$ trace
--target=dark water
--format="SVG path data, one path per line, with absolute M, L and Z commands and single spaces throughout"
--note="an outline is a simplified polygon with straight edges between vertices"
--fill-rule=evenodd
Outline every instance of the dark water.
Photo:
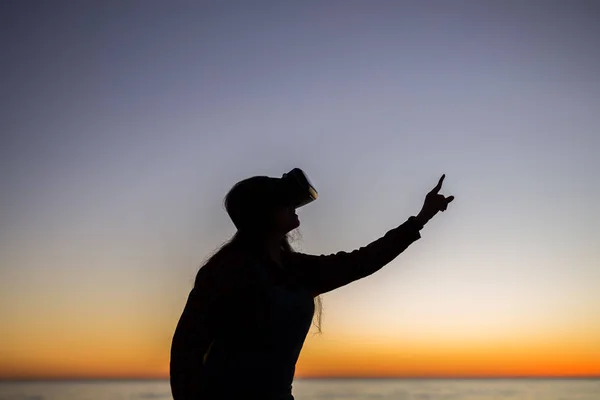
M 363 399 L 398 400 L 600 400 L 600 379 L 580 380 L 368 380 L 297 380 L 294 384 L 293 393 L 297 400 L 359 400 Z M 0 383 L 0 400 L 102 400 L 153 399 L 168 400 L 172 399 L 167 381 L 107 381 L 87 382 L 67 381 L 65 382 L 10 382 Z

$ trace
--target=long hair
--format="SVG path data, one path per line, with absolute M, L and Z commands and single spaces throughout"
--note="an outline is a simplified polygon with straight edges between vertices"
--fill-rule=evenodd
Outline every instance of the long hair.
M 205 262 L 196 276 L 195 284 L 198 285 L 203 267 L 209 264 L 218 264 L 222 261 L 226 262 L 246 252 L 252 244 L 247 241 L 253 236 L 240 233 L 260 220 L 262 226 L 268 226 L 269 222 L 268 218 L 272 208 L 280 199 L 277 194 L 278 178 L 273 178 L 262 176 L 256 176 L 239 182 L 228 192 L 224 200 L 224 207 L 232 220 L 238 231 L 215 252 Z M 321 334 L 323 307 L 321 297 L 317 295 L 314 299 L 315 307 L 315 312 L 313 316 L 313 324 Z M 281 239 L 281 247 L 284 257 L 295 251 L 291 244 L 292 237 L 289 232 Z M 269 199 L 273 200 L 270 204 Z

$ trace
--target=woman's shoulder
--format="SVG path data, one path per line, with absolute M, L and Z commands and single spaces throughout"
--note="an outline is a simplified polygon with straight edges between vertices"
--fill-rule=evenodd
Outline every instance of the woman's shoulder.
M 195 285 L 197 289 L 204 288 L 222 288 L 232 286 L 237 286 L 251 280 L 253 273 L 251 266 L 252 260 L 248 255 L 238 252 L 225 253 L 212 258 L 203 266 L 199 270 Z
M 206 270 L 211 273 L 219 273 L 223 272 L 226 273 L 235 271 L 243 269 L 247 265 L 249 261 L 249 257 L 245 254 L 241 252 L 229 252 L 217 255 L 207 262 L 202 268 Z
M 310 266 L 314 266 L 315 262 L 319 260 L 321 256 L 303 253 L 301 252 L 293 252 L 286 254 L 285 260 L 286 264 L 293 268 L 305 268 Z

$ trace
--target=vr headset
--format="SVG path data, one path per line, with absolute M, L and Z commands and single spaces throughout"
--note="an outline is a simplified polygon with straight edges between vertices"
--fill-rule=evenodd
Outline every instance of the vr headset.
M 285 189 L 286 197 L 296 209 L 312 202 L 318 198 L 318 193 L 317 191 L 310 181 L 307 175 L 299 168 L 295 168 L 290 171 L 283 174 L 281 180 Z

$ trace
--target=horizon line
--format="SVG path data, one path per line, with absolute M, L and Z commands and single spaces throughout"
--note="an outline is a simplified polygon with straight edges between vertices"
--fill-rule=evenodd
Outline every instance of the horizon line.
M 295 381 L 300 380 L 596 380 L 600 379 L 600 375 L 557 375 L 505 376 L 426 376 L 421 375 L 417 376 L 312 376 L 298 377 L 294 378 Z M 118 382 L 151 381 L 168 381 L 170 377 L 64 377 L 66 378 L 40 377 L 4 378 L 0 377 L 0 383 L 15 382 L 15 383 L 24 382 L 32 383 L 39 382 L 54 382 L 58 383 L 63 382 Z

